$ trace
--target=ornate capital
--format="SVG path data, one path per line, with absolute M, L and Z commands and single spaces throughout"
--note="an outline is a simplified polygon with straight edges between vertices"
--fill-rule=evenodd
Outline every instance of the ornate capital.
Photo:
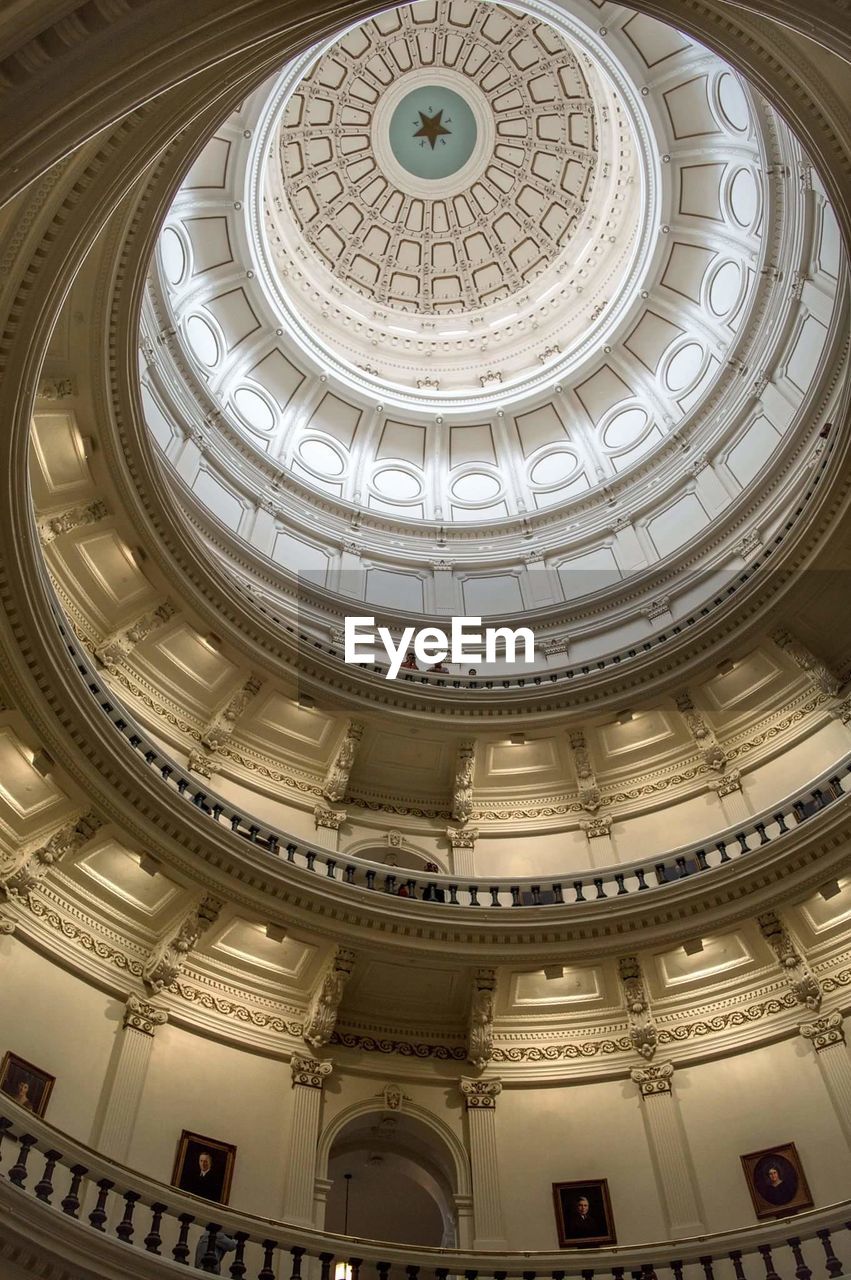
M 459 830 L 455 828 L 447 828 L 446 833 L 447 838 L 453 850 L 461 848 L 473 849 L 479 836 L 479 830 L 476 826 L 463 830 Z
M 632 1069 L 630 1073 L 632 1079 L 639 1087 L 643 1097 L 657 1096 L 672 1093 L 672 1080 L 674 1069 L 673 1064 L 669 1062 L 662 1062 Z
M 580 823 L 580 826 L 584 831 L 589 840 L 597 838 L 607 837 L 611 837 L 612 819 L 607 816 L 600 816 Z
M 8 917 L 0 915 L 0 937 L 14 934 L 16 926 L 15 921 Z
M 168 1012 L 156 1006 L 138 995 L 131 993 L 126 1000 L 123 1018 L 123 1027 L 153 1037 L 158 1026 L 164 1025 L 168 1020 Z
M 842 1015 L 837 1011 L 820 1016 L 811 1022 L 800 1024 L 800 1034 L 805 1038 L 811 1041 L 816 1052 L 820 1052 L 835 1045 L 844 1044 L 845 1040 Z
M 347 815 L 345 809 L 332 809 L 325 805 L 317 804 L 314 809 L 314 821 L 317 828 L 323 827 L 338 830 L 345 820 Z
M 495 1109 L 497 1097 L 502 1090 L 502 1081 L 496 1078 L 486 1079 L 475 1079 L 462 1077 L 458 1083 L 466 1102 L 467 1110 Z
M 715 780 L 710 784 L 720 798 L 742 791 L 740 771 L 736 770 L 732 770 L 727 774 Z
M 319 1060 L 312 1057 L 294 1053 L 290 1061 L 293 1087 L 300 1086 L 322 1090 L 325 1080 L 331 1073 L 333 1069 L 333 1063 L 329 1060 Z

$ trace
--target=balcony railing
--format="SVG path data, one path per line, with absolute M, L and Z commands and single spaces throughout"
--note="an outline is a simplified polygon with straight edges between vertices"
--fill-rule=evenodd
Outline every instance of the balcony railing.
M 848 794 L 849 756 L 779 804 L 704 841 L 682 846 L 659 857 L 599 870 L 578 877 L 572 874 L 545 882 L 542 877 L 501 881 L 491 876 L 466 884 L 450 876 L 432 875 L 415 877 L 387 873 L 385 869 L 363 860 L 341 856 L 298 841 L 243 814 L 156 747 L 145 732 L 104 685 L 64 625 L 60 625 L 67 648 L 89 690 L 109 720 L 154 771 L 201 814 L 254 845 L 310 873 L 370 891 L 381 891 L 426 901 L 468 906 L 508 907 L 585 903 L 661 887 L 719 867 L 775 841 L 833 802 Z
M 844 803 L 851 789 L 851 754 L 776 805 L 710 837 L 643 860 L 578 874 L 570 873 L 553 878 L 533 877 L 502 879 L 485 875 L 472 882 L 441 874 L 411 875 L 405 868 L 388 872 L 386 866 L 336 853 L 302 842 L 239 811 L 161 750 L 102 681 L 64 622 L 59 622 L 63 640 L 89 692 L 111 724 L 160 779 L 206 819 L 230 831 L 259 850 L 323 880 L 341 883 L 358 890 L 400 895 L 412 902 L 418 901 L 464 907 L 517 908 L 556 904 L 565 907 L 662 889 L 747 856 L 779 840 L 832 803 Z
M 329 1234 L 227 1209 L 186 1194 L 109 1161 L 4 1099 L 0 1112 L 0 1204 L 12 1210 L 12 1219 L 26 1239 L 49 1239 L 56 1251 L 64 1238 L 79 1251 L 82 1237 L 86 1258 L 96 1258 L 98 1248 L 109 1249 L 118 1275 L 157 1276 L 177 1263 L 208 1273 L 261 1280 L 301 1280 L 308 1275 L 330 1280 L 338 1263 L 348 1264 L 350 1280 L 443 1280 L 464 1275 L 465 1280 L 566 1280 L 610 1277 L 618 1280 L 744 1280 L 837 1280 L 844 1268 L 835 1250 L 834 1235 L 851 1228 L 851 1200 L 741 1229 L 674 1241 L 550 1252 L 510 1252 L 502 1254 L 402 1245 Z M 233 1242 L 220 1265 L 216 1244 L 226 1236 Z

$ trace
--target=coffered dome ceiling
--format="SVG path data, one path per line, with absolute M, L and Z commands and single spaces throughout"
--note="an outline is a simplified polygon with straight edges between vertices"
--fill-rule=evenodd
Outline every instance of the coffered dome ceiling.
M 707 607 L 802 516 L 824 464 L 823 430 L 847 398 L 847 299 L 836 222 L 798 144 L 774 112 L 718 58 L 669 27 L 624 8 L 608 9 L 604 27 L 591 0 L 508 9 L 470 0 L 425 0 L 375 17 L 298 60 L 257 91 L 220 127 L 184 179 L 161 234 L 143 310 L 141 378 L 146 417 L 175 492 L 218 571 L 276 613 L 293 615 L 299 589 L 298 625 L 328 642 L 353 596 L 386 615 L 538 613 L 539 633 L 558 646 L 569 631 L 584 658 L 617 654 Z

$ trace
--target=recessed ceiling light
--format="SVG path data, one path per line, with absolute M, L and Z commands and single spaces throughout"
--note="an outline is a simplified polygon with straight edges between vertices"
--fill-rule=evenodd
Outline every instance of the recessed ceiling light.
M 693 956 L 702 953 L 704 949 L 704 942 L 700 937 L 686 941 L 683 945 L 683 949 L 686 955 Z
M 564 966 L 559 964 L 557 965 L 552 965 L 544 966 L 543 971 L 544 975 L 547 980 L 557 980 L 562 978 L 564 974 Z
M 841 891 L 841 887 L 837 879 L 829 882 L 820 887 L 818 891 L 823 900 L 828 901 L 838 895 Z
M 526 738 L 526 734 L 522 732 L 514 733 L 509 736 L 509 742 L 513 745 L 525 745 L 527 740 Z
M 616 720 L 619 725 L 624 725 L 630 723 L 636 718 L 636 714 L 631 709 L 617 713 Z
M 271 941 L 278 943 L 282 943 L 285 939 L 287 935 L 287 930 L 282 926 L 271 922 L 266 925 L 266 937 Z

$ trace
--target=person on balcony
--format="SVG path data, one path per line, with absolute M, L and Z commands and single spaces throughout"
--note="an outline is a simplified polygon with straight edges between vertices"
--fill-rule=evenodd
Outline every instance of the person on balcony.
M 228 1252 L 236 1251 L 236 1240 L 224 1232 L 219 1230 L 215 1236 L 213 1250 L 216 1256 L 215 1267 L 206 1273 L 220 1275 L 222 1261 Z M 196 1249 L 194 1266 L 199 1270 L 203 1269 L 203 1263 L 206 1256 L 209 1251 L 210 1235 L 209 1231 L 204 1231 L 200 1237 Z

